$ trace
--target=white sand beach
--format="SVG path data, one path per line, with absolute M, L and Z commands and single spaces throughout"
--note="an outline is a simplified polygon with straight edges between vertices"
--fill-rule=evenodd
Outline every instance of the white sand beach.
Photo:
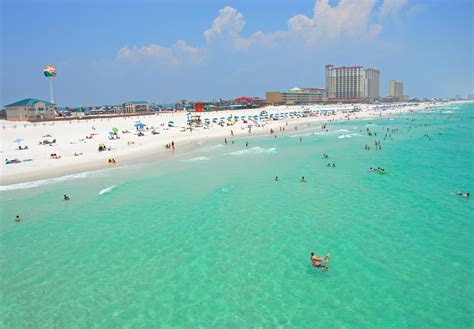
M 380 110 L 381 105 L 358 104 L 359 112 L 346 112 L 354 109 L 354 105 L 338 105 L 272 106 L 254 109 L 221 111 L 217 112 L 192 112 L 201 115 L 202 120 L 209 118 L 209 130 L 202 127 L 187 129 L 187 112 L 157 113 L 149 115 L 55 121 L 34 123 L 1 121 L 2 133 L 0 148 L 2 159 L 0 182 L 1 186 L 24 182 L 116 166 L 126 163 L 137 163 L 143 161 L 145 157 L 153 155 L 166 157 L 175 153 L 172 149 L 167 149 L 164 145 L 175 142 L 176 151 L 194 149 L 200 146 L 196 142 L 208 139 L 224 138 L 231 139 L 231 129 L 234 137 L 249 136 L 249 125 L 252 125 L 251 134 L 269 134 L 271 128 L 280 134 L 279 127 L 299 125 L 311 122 L 327 122 L 337 120 L 359 119 L 391 115 L 411 111 L 420 111 L 435 106 L 435 103 L 422 103 L 402 106 L 398 104 L 385 104 L 385 110 Z M 241 117 L 259 115 L 263 110 L 268 112 L 268 119 L 244 122 Z M 282 116 L 286 113 L 295 112 L 313 111 L 312 115 L 308 117 L 293 115 Z M 227 125 L 227 119 L 230 115 L 240 118 L 232 125 Z M 145 124 L 142 137 L 135 126 L 139 122 Z M 119 139 L 110 139 L 112 128 L 116 128 Z M 282 114 L 280 120 L 273 120 L 270 115 Z M 105 144 L 107 151 L 98 151 L 99 144 Z M 174 121 L 176 127 L 168 127 L 168 121 Z M 338 112 L 324 115 L 329 110 L 339 110 Z M 108 159 L 115 159 L 116 164 L 109 164 Z M 225 117 L 223 126 L 218 124 Z M 153 134 L 153 126 L 159 134 Z

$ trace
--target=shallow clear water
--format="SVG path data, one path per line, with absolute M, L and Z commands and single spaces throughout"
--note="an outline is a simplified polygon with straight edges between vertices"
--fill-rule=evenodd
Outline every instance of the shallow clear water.
M 170 157 L 164 161 L 102 171 L 27 189 L 0 191 L 1 220 L 0 224 L 1 326 L 11 328 L 136 327 L 329 327 L 361 328 L 392 327 L 454 327 L 473 327 L 473 200 L 457 196 L 452 191 L 474 191 L 472 138 L 474 106 L 470 104 L 392 118 L 328 124 L 328 134 L 315 126 L 303 126 L 284 135 L 236 139 L 234 144 L 206 143 L 199 151 Z M 331 252 L 330 269 L 325 274 L 310 266 L 309 256 L 312 250 L 322 256 Z M 378 134 L 383 149 L 378 152 L 366 132 L 367 127 Z M 382 166 L 388 171 L 385 175 L 369 172 L 369 166 Z M 387 129 L 398 129 L 389 140 L 383 140 Z M 17 212 L 24 218 L 20 224 L 13 221 Z M 61 201 L 64 193 L 71 195 L 71 202 Z M 328 162 L 336 164 L 336 168 L 325 167 Z M 372 147 L 370 151 L 363 150 L 366 143 Z M 323 159 L 322 153 L 329 153 L 330 159 Z M 308 183 L 298 181 L 303 174 Z

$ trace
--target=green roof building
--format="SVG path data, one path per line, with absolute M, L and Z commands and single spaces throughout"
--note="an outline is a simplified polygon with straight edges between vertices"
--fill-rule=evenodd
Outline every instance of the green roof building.
M 28 98 L 6 105 L 5 104 L 5 108 L 7 120 L 14 121 L 26 121 L 45 120 L 54 119 L 56 115 L 56 105 L 52 103 L 45 101 L 37 99 L 32 98 Z

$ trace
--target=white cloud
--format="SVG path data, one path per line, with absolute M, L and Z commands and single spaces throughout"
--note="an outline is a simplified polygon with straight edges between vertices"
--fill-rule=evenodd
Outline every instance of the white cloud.
M 337 5 L 331 6 L 328 0 L 315 0 L 312 17 L 299 14 L 287 20 L 287 29 L 267 32 L 257 31 L 249 37 L 242 37 L 241 33 L 246 23 L 243 14 L 233 7 L 227 6 L 219 10 L 219 14 L 213 21 L 211 27 L 203 32 L 205 42 L 202 47 L 192 47 L 182 40 L 178 40 L 172 47 L 166 47 L 156 44 L 152 44 L 147 46 L 130 48 L 126 45 L 118 51 L 118 59 L 136 61 L 142 58 L 157 58 L 165 60 L 172 64 L 178 64 L 191 61 L 196 62 L 202 62 L 207 51 L 220 42 L 228 43 L 238 50 L 248 50 L 254 46 L 265 47 L 277 47 L 290 42 L 299 42 L 308 47 L 314 47 L 323 42 L 334 41 L 344 37 L 356 40 L 377 38 L 383 28 L 381 21 L 384 16 L 395 14 L 406 4 L 407 0 L 384 0 L 379 12 L 375 12 L 377 0 L 340 0 Z
M 255 33 L 249 38 L 244 40 L 240 40 L 238 44 L 240 49 L 256 44 L 267 45 L 273 46 L 286 40 L 293 40 L 298 39 L 303 41 L 307 46 L 312 47 L 318 44 L 319 41 L 335 40 L 345 36 L 354 39 L 358 39 L 362 37 L 376 38 L 382 29 L 381 24 L 371 22 L 371 17 L 377 0 L 341 0 L 338 5 L 333 7 L 329 4 L 329 0 L 316 0 L 313 9 L 313 17 L 308 17 L 301 14 L 295 16 L 289 19 L 287 23 L 289 29 L 281 31 L 277 31 L 266 33 L 259 31 Z
M 135 62 L 142 58 L 152 58 L 161 59 L 172 65 L 180 64 L 188 60 L 192 60 L 200 62 L 202 59 L 201 49 L 189 46 L 184 40 L 178 40 L 175 44 L 170 47 L 164 47 L 158 44 L 153 44 L 141 47 L 131 47 L 125 46 L 119 49 L 117 58 L 120 60 L 127 60 Z
M 407 0 L 384 0 L 384 1 L 380 10 L 380 16 L 396 15 L 400 10 L 407 2 Z
M 239 35 L 246 23 L 243 18 L 243 14 L 237 11 L 236 9 L 229 6 L 227 6 L 220 10 L 218 17 L 214 19 L 212 27 L 204 32 L 204 35 L 207 42 L 210 42 L 214 39 L 218 37 L 235 39 L 239 38 Z

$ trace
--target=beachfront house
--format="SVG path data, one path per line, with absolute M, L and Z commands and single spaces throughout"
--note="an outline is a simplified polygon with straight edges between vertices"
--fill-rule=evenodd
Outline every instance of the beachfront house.
M 7 120 L 14 121 L 26 121 L 45 120 L 54 119 L 56 115 L 56 105 L 52 103 L 45 101 L 37 99 L 31 98 L 27 98 L 14 103 L 9 104 L 5 106 L 6 116 Z
M 149 112 L 150 110 L 150 106 L 148 102 L 142 101 L 131 101 L 124 103 L 122 107 L 122 113 L 132 113 Z

